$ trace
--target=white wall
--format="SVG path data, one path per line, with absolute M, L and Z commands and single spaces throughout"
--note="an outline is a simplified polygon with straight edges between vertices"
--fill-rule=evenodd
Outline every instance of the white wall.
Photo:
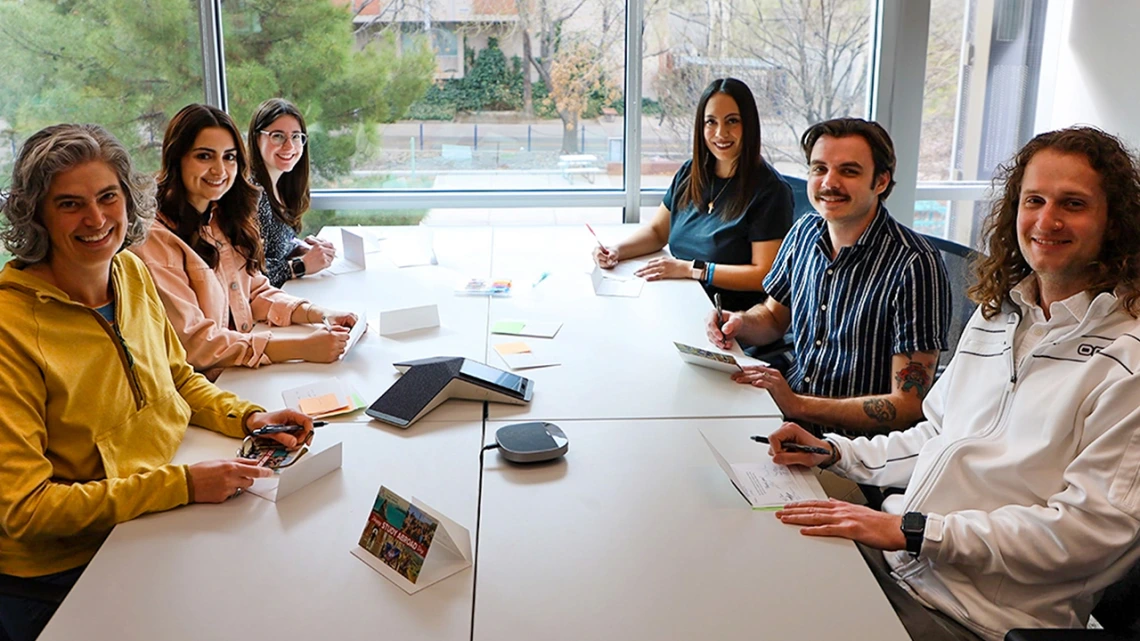
M 1140 2 L 1113 0 L 1053 0 L 1060 11 L 1060 35 L 1055 52 L 1056 65 L 1054 83 L 1042 82 L 1043 106 L 1051 103 L 1051 108 L 1039 112 L 1038 131 L 1045 131 L 1080 123 L 1094 125 L 1121 137 L 1134 148 L 1140 148 L 1140 71 L 1135 67 L 1140 58 Z M 1044 64 L 1049 63 L 1048 45 Z

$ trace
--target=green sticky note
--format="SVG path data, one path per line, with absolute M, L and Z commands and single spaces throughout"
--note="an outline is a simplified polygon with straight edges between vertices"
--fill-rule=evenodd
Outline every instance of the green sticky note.
M 519 334 L 525 329 L 525 322 L 515 321 L 499 321 L 494 323 L 491 330 L 492 333 L 501 334 Z

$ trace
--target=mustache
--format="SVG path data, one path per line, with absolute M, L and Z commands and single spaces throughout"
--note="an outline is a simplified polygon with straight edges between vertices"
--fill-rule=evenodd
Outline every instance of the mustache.
M 817 192 L 817 197 L 846 197 L 846 194 L 838 190 L 834 189 L 822 189 Z

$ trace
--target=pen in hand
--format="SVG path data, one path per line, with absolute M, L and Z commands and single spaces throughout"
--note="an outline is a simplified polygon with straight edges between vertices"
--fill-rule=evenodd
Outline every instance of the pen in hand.
M 718 330 L 723 334 L 723 327 L 724 323 L 723 318 L 723 311 L 719 291 L 714 294 L 714 300 L 716 315 L 716 321 Z
M 303 431 L 303 426 L 292 424 L 287 425 L 283 424 L 271 424 L 258 429 L 253 430 L 250 434 L 253 436 L 264 436 L 277 433 L 288 433 Z M 313 427 L 323 427 L 329 424 L 325 421 L 313 421 Z
M 791 452 L 797 452 L 817 454 L 830 456 L 833 453 L 827 449 L 819 447 L 799 444 L 794 442 L 782 442 L 781 447 L 784 451 Z M 749 438 L 759 443 L 768 444 L 769 440 L 766 436 L 754 435 Z
M 601 250 L 605 254 L 609 256 L 610 252 L 605 246 L 590 225 L 586 222 L 586 227 L 594 238 Z

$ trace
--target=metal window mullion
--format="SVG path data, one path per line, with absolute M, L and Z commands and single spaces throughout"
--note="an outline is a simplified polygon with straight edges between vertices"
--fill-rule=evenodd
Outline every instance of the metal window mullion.
M 200 38 L 202 54 L 205 103 L 228 112 L 228 108 L 221 12 L 221 0 L 198 0 L 199 14 Z
M 925 68 L 929 30 L 930 0 L 879 0 L 878 35 L 874 90 L 871 117 L 887 129 L 894 143 L 897 163 L 894 178 L 897 183 L 887 203 L 894 218 L 909 226 L 913 227 L 925 78 Z
M 626 66 L 624 124 L 624 137 L 625 141 L 623 153 L 625 202 L 623 220 L 627 223 L 639 222 L 642 202 L 641 187 L 641 156 L 642 142 L 641 117 L 642 95 L 642 50 L 643 0 L 626 0 L 626 15 L 625 62 Z

